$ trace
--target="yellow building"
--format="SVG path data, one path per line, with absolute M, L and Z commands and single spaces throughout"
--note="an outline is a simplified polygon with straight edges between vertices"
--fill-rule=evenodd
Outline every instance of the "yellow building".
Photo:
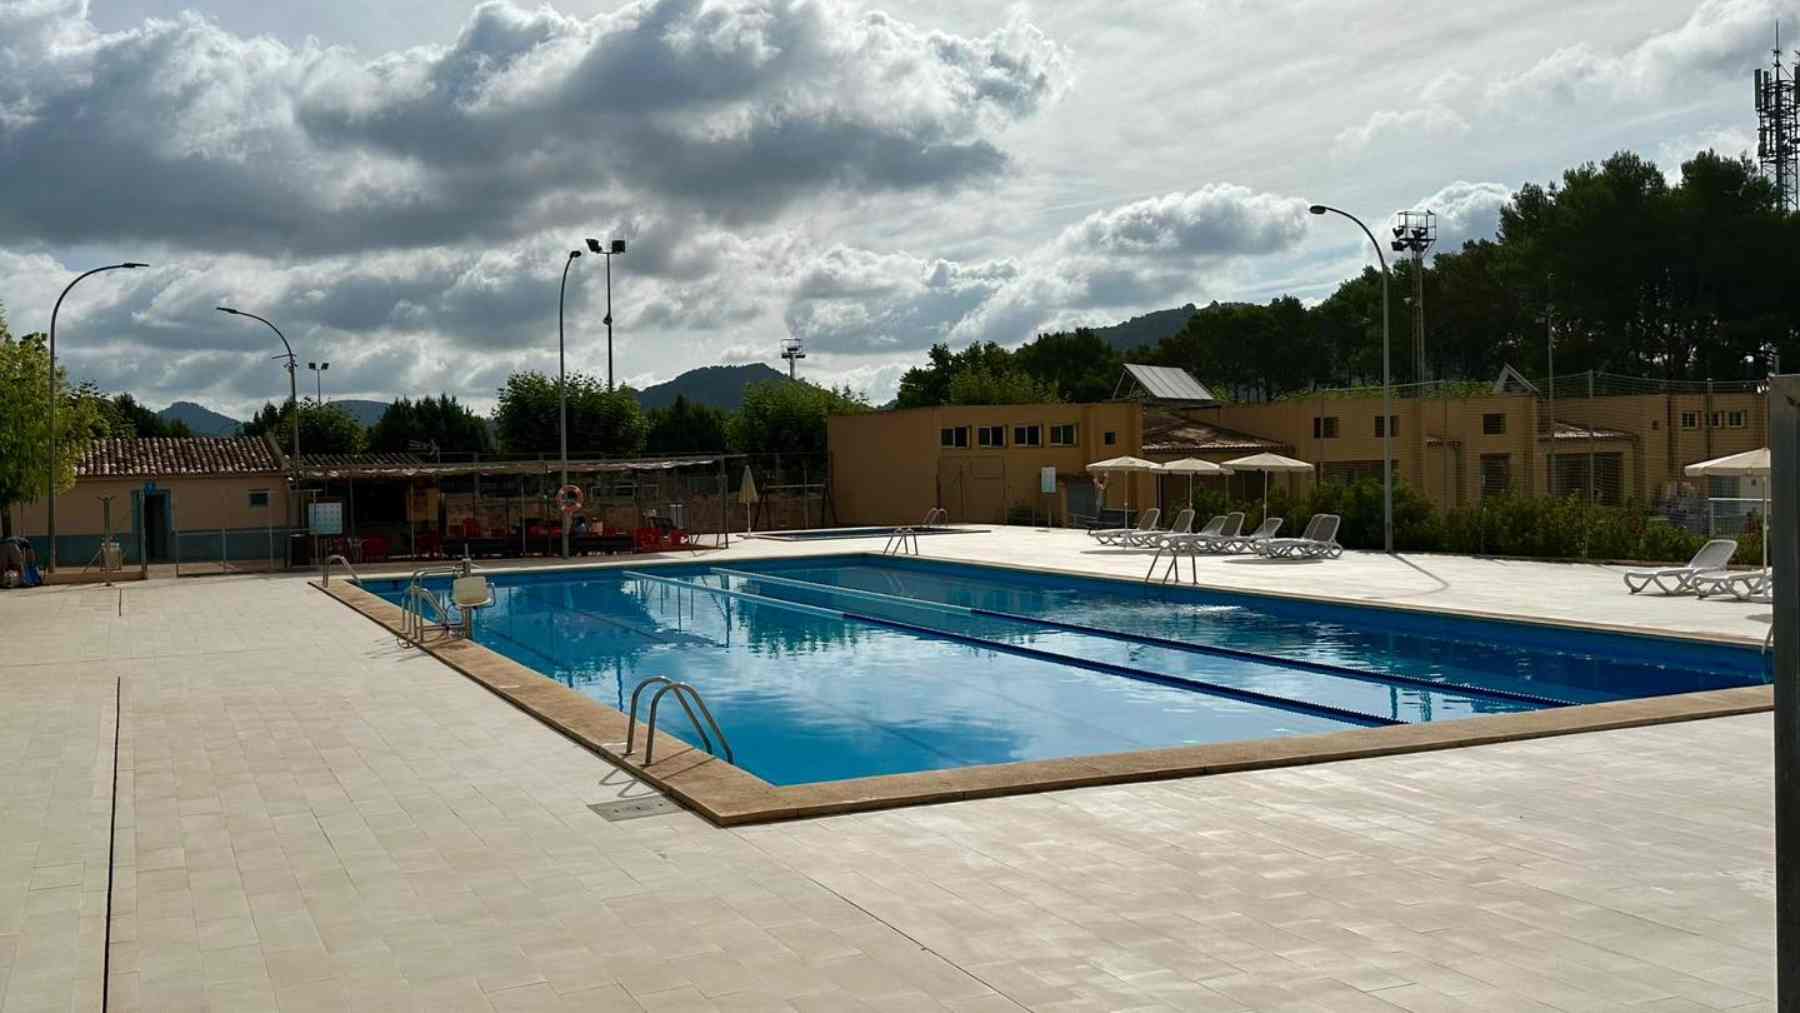
M 185 550 L 217 560 L 222 544 L 234 559 L 285 557 L 290 510 L 284 458 L 266 438 L 181 437 L 175 438 L 108 439 L 96 442 L 77 464 L 76 486 L 56 496 L 56 553 L 60 565 L 82 567 L 94 558 L 105 535 L 106 497 L 110 497 L 111 529 L 129 563 L 174 561 L 184 548 L 175 532 L 215 533 L 203 546 L 199 538 Z M 31 537 L 42 563 L 50 559 L 46 502 L 42 498 L 11 507 L 13 531 Z
M 1643 502 L 1705 511 L 1707 496 L 1756 500 L 1762 493 L 1757 479 L 1715 480 L 1703 486 L 1682 474 L 1687 464 L 1767 445 L 1767 399 L 1741 384 L 1728 392 L 1606 395 L 1549 398 L 1507 372 L 1491 391 L 1470 397 L 1396 397 L 1385 421 L 1379 392 L 1329 392 L 1274 402 L 1175 406 L 1129 402 L 937 407 L 832 418 L 829 423 L 833 503 L 842 522 L 852 524 L 914 523 L 933 505 L 943 505 L 956 523 L 1067 522 L 1070 515 L 1095 515 L 1101 498 L 1084 468 L 1093 461 L 1128 454 L 1161 462 L 1190 456 L 1220 462 L 1268 450 L 1314 464 L 1315 473 L 1276 479 L 1302 493 L 1312 484 L 1381 476 L 1384 432 L 1391 424 L 1394 475 L 1441 509 L 1472 504 L 1491 494 L 1586 494 L 1599 503 Z M 1168 507 L 1186 498 L 1186 477 L 1115 479 L 1104 493 L 1106 507 L 1122 505 Z M 1040 494 L 1040 468 L 1055 467 L 1055 493 Z M 1261 483 L 1244 479 L 1233 486 L 1234 494 L 1251 499 Z
M 946 406 L 831 417 L 828 422 L 832 502 L 839 520 L 847 524 L 917 523 L 931 507 L 942 505 L 958 523 L 1001 523 L 1050 517 L 1063 524 L 1070 515 L 1093 515 L 1100 505 L 1100 492 L 1085 469 L 1094 460 L 1142 453 L 1143 411 L 1135 402 L 1093 404 L 1038 404 L 983 406 Z M 1105 488 L 1106 505 L 1155 503 L 1155 482 L 1142 474 L 1130 480 L 1117 476 Z M 1052 494 L 1041 491 L 1045 468 L 1054 469 Z

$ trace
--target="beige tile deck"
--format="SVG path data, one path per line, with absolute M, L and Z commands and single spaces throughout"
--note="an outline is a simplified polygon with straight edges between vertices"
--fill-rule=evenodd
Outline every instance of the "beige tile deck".
M 1770 719 L 1760 715 L 1292 769 L 995 799 L 728 831 L 685 813 L 608 824 L 585 807 L 635 790 L 628 778 L 434 660 L 398 647 L 366 620 L 295 579 L 242 577 L 139 584 L 116 590 L 71 587 L 0 597 L 0 930 L 1 1011 L 97 1005 L 115 677 L 125 682 L 111 996 L 116 1009 L 730 1009 L 1657 1010 L 1773 1008 Z M 1413 559 L 1448 589 L 1401 561 L 1348 557 L 1336 570 L 1203 565 L 1203 576 L 1292 589 L 1299 573 L 1324 593 L 1761 638 L 1768 606 L 1628 599 L 1604 568 Z M 1085 552 L 1073 535 L 927 538 L 927 554 L 996 555 L 1028 543 L 1038 564 L 1125 574 L 1142 561 Z M 751 542 L 757 553 L 822 548 Z

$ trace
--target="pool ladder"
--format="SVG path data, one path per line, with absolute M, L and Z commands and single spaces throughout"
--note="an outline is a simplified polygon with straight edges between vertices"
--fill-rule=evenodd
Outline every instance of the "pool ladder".
M 896 555 L 906 553 L 910 550 L 910 554 L 922 555 L 918 539 L 920 531 L 929 530 L 937 524 L 947 522 L 948 516 L 947 510 L 941 507 L 933 507 L 927 513 L 922 521 L 917 526 L 902 526 L 895 529 L 889 536 L 882 551 L 882 555 Z
M 662 687 L 652 696 L 648 717 L 643 767 L 652 765 L 659 704 L 664 696 L 673 693 L 701 738 L 703 746 L 710 755 L 719 755 L 707 733 L 708 726 L 717 737 L 727 762 L 735 763 L 734 754 L 724 733 L 697 690 L 690 684 L 676 681 L 665 676 L 653 676 L 640 682 L 631 695 L 625 755 L 629 757 L 634 748 L 638 709 L 641 696 L 645 690 L 653 685 Z

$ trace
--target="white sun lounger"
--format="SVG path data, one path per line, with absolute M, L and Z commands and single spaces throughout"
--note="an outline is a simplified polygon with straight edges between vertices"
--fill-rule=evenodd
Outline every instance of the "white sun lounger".
M 1150 508 L 1141 515 L 1139 523 L 1136 527 L 1130 527 L 1094 530 L 1088 531 L 1089 535 L 1105 545 L 1125 544 L 1124 539 L 1130 536 L 1149 534 L 1156 531 L 1156 525 L 1160 518 L 1160 508 Z
M 1181 541 L 1181 550 L 1196 554 L 1202 552 L 1214 553 L 1224 551 L 1223 546 L 1242 537 L 1242 527 L 1245 516 L 1243 512 L 1233 512 L 1225 515 L 1225 521 L 1221 529 L 1216 533 L 1197 535 Z
M 1316 514 L 1309 522 L 1306 530 L 1300 538 L 1273 538 L 1265 540 L 1259 547 L 1258 552 L 1268 558 L 1336 558 L 1342 554 L 1342 548 L 1336 541 L 1336 535 L 1341 523 L 1341 516 L 1333 514 Z
M 1696 581 L 1700 577 L 1725 571 L 1737 548 L 1737 541 L 1730 539 L 1713 539 L 1704 544 L 1685 566 L 1624 572 L 1623 579 L 1630 592 L 1636 594 L 1654 585 L 1664 595 L 1683 593 L 1693 590 Z
M 1701 598 L 1719 594 L 1730 594 L 1742 601 L 1756 596 L 1769 593 L 1771 589 L 1772 570 L 1766 569 L 1742 571 L 1717 571 L 1696 576 L 1692 582 L 1693 588 Z
M 1191 532 L 1195 511 L 1191 509 L 1182 509 L 1176 516 L 1175 522 L 1166 530 L 1143 533 L 1133 533 L 1122 540 L 1123 544 L 1144 548 L 1154 547 L 1159 548 L 1170 538 L 1184 536 Z
M 1285 520 L 1280 517 L 1268 517 L 1252 532 L 1226 541 L 1216 549 L 1222 553 L 1254 553 L 1259 551 L 1260 546 L 1274 538 Z

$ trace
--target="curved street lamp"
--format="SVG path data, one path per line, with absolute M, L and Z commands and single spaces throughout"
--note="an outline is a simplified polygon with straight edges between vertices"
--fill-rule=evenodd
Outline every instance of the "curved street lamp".
M 274 324 L 261 316 L 229 307 L 218 306 L 217 311 L 231 315 L 246 317 L 263 323 L 276 333 L 282 342 L 286 351 L 285 355 L 276 357 L 286 359 L 286 368 L 290 376 L 290 415 L 294 466 L 298 468 L 300 452 L 299 429 L 299 417 L 297 401 L 297 382 L 296 378 L 297 360 L 286 338 Z
M 564 304 L 567 277 L 571 264 L 581 256 L 581 250 L 569 250 L 564 266 L 559 294 L 558 337 L 559 341 L 559 429 L 561 480 L 561 486 L 568 486 L 568 456 L 564 321 Z M 561 511 L 561 558 L 568 558 L 570 553 L 570 514 L 566 511 Z
M 1361 229 L 1374 247 L 1382 270 L 1383 282 L 1382 354 L 1383 378 L 1383 423 L 1384 551 L 1390 555 L 1394 553 L 1392 505 L 1392 438 L 1393 422 L 1391 394 L 1389 300 L 1390 276 L 1381 244 L 1359 218 L 1338 208 L 1320 204 L 1312 204 L 1308 211 L 1314 215 L 1337 214 L 1349 219 Z
M 50 396 L 48 411 L 49 433 L 49 451 L 47 485 L 48 568 L 50 573 L 55 574 L 57 561 L 55 519 L 56 435 L 54 418 L 57 396 L 55 365 L 57 318 L 63 301 L 72 289 L 83 280 L 95 274 L 116 270 L 145 268 L 148 264 L 136 262 L 125 262 L 92 269 L 79 275 L 66 286 L 54 304 L 49 334 L 49 366 L 48 387 Z

